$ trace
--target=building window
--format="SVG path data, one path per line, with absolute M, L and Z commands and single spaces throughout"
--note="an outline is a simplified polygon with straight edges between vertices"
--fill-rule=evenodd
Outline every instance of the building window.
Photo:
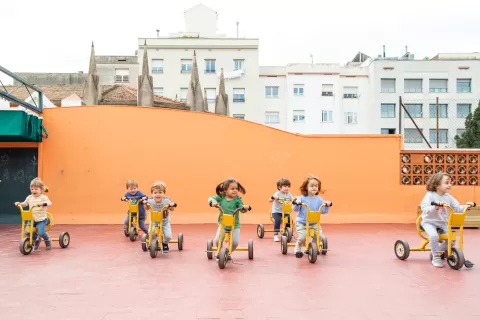
M 404 104 L 405 108 L 408 112 L 412 118 L 422 118 L 423 116 L 423 105 L 421 104 Z M 407 112 L 404 112 L 404 118 L 408 118 Z
M 456 135 L 460 137 L 462 137 L 462 136 L 466 131 L 466 129 L 464 129 L 458 128 L 456 131 Z
M 115 69 L 115 82 L 118 83 L 128 83 L 129 81 L 129 69 Z
M 233 114 L 233 117 L 239 119 L 245 119 L 245 114 Z
M 333 84 L 323 84 L 322 87 L 322 96 L 333 96 Z
M 395 93 L 395 86 L 396 82 L 395 79 L 381 79 L 381 93 Z
M 206 88 L 207 101 L 210 103 L 215 102 L 216 100 L 216 88 Z
M 448 118 L 448 104 L 438 104 L 438 112 L 439 110 L 438 118 Z M 436 110 L 436 104 L 430 104 L 429 106 L 429 110 L 430 118 L 435 118 L 437 117 Z
M 293 90 L 294 96 L 303 96 L 304 94 L 304 85 L 302 84 L 295 84 Z
M 423 89 L 423 80 L 421 79 L 405 79 L 404 82 L 404 92 L 407 93 L 419 93 L 423 92 L 422 87 Z
M 163 63 L 163 59 L 152 59 L 152 73 L 163 73 L 163 69 L 164 65 Z
M 298 123 L 305 123 L 305 111 L 303 110 L 293 110 L 293 122 Z
M 184 73 L 190 73 L 192 70 L 192 60 L 190 59 L 181 59 L 181 72 Z
M 205 73 L 216 73 L 216 60 L 212 59 L 206 59 L 205 62 Z
M 322 122 L 333 122 L 333 111 L 329 110 L 322 110 Z
M 243 88 L 234 88 L 233 91 L 233 102 L 245 102 L 245 89 Z
M 241 70 L 245 71 L 245 60 L 243 59 L 234 59 L 233 62 L 233 71 L 237 71 Z
M 279 96 L 279 87 L 277 86 L 266 86 L 265 89 L 265 97 L 269 97 L 269 98 L 273 97 L 278 98 Z
M 344 87 L 344 92 L 343 97 L 347 99 L 354 99 L 358 98 L 358 87 Z
M 356 124 L 357 122 L 357 113 L 355 112 L 346 112 L 344 113 L 345 123 L 348 124 Z
M 396 133 L 396 129 L 394 128 L 381 128 L 381 134 L 394 134 Z
M 422 143 L 423 139 L 421 134 L 417 129 L 413 129 L 412 128 L 408 129 L 404 129 L 404 143 Z M 423 133 L 423 129 L 419 129 L 422 131 Z
M 280 122 L 279 117 L 279 112 L 273 111 L 266 111 L 265 114 L 265 124 L 277 124 Z
M 448 92 L 448 80 L 446 79 L 430 79 L 429 82 L 429 92 L 434 93 L 444 93 Z
M 187 95 L 188 89 L 189 88 L 181 88 L 180 91 L 180 101 L 185 102 L 186 102 Z
M 163 96 L 164 89 L 162 88 L 164 87 L 156 87 L 158 88 L 153 88 L 153 93 L 156 95 Z
M 394 118 L 396 117 L 395 108 L 395 104 L 381 104 L 381 118 Z
M 471 112 L 471 104 L 457 104 L 457 118 L 467 118 L 467 117 Z
M 448 143 L 448 129 L 439 129 L 438 132 L 438 137 L 439 143 Z M 437 143 L 437 136 L 436 129 L 430 129 L 429 132 L 429 137 L 430 143 Z
M 471 79 L 457 79 L 457 93 L 471 93 Z

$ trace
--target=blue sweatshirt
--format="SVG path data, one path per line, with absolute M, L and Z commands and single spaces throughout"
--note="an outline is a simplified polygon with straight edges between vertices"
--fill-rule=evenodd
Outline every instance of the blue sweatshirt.
M 143 197 L 147 197 L 144 193 L 138 190 L 137 191 L 134 195 L 132 195 L 128 192 L 125 193 L 124 197 L 129 200 L 137 200 L 137 201 L 143 198 Z M 139 207 L 139 219 L 141 220 L 146 218 L 146 214 L 144 206 L 140 202 Z
M 307 204 L 310 209 L 310 211 L 318 211 L 323 204 L 324 202 L 323 198 L 317 195 L 312 197 L 308 196 L 303 196 L 303 195 L 298 198 L 297 199 L 301 201 L 303 203 Z M 294 204 L 293 206 L 293 210 L 298 213 L 296 217 L 296 221 L 301 224 L 304 225 L 306 224 L 306 216 L 307 212 L 305 207 L 303 206 Z M 322 210 L 322 214 L 324 214 L 328 213 L 329 207 L 324 207 Z

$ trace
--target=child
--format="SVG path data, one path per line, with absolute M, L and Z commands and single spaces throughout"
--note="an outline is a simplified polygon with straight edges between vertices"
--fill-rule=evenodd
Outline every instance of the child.
M 37 230 L 37 234 L 34 233 L 33 238 L 35 242 L 33 246 L 34 250 L 38 249 L 42 238 L 44 239 L 47 250 L 51 249 L 51 240 L 46 232 L 46 228 L 50 221 L 48 218 L 46 208 L 47 206 L 51 206 L 52 204 L 48 197 L 43 192 L 48 192 L 48 188 L 44 184 L 40 178 L 36 178 L 31 181 L 30 186 L 31 195 L 27 196 L 24 202 L 15 202 L 15 206 L 21 205 L 23 207 L 29 206 L 32 210 L 33 220 L 34 218 L 34 226 Z M 41 207 L 32 207 L 36 205 L 41 205 Z M 27 234 L 27 229 L 25 229 L 25 233 Z
M 237 208 L 242 208 L 242 210 L 246 210 L 250 207 L 248 205 L 244 205 L 242 199 L 238 194 L 240 191 L 242 194 L 246 194 L 246 190 L 239 182 L 234 179 L 228 179 L 221 184 L 217 185 L 217 195 L 212 197 L 208 198 L 208 202 L 216 207 L 221 206 L 226 214 L 232 215 Z M 239 243 L 240 233 L 240 229 L 239 214 L 236 214 L 235 218 L 235 222 L 233 234 L 233 238 L 232 251 L 233 251 L 238 247 Z M 215 245 L 217 245 L 219 240 L 220 232 L 221 218 L 221 214 L 219 214 L 218 219 L 218 224 L 219 226 L 215 238 Z M 218 255 L 216 258 L 219 259 Z
M 289 180 L 285 178 L 280 178 L 277 183 L 277 192 L 270 198 L 269 202 L 273 202 L 272 209 L 272 215 L 274 219 L 274 241 L 278 243 L 279 239 L 278 234 L 280 230 L 280 226 L 282 217 L 283 204 L 277 199 L 282 199 L 289 204 L 293 198 L 292 194 L 289 191 L 291 184 Z M 290 213 L 284 213 L 288 220 L 287 227 L 290 227 Z
M 306 237 L 306 208 L 299 204 L 304 203 L 308 205 L 311 211 L 318 211 L 325 202 L 327 206 L 322 209 L 322 214 L 328 213 L 328 208 L 332 203 L 329 201 L 325 201 L 318 195 L 321 190 L 321 181 L 316 177 L 312 175 L 308 175 L 300 186 L 301 196 L 297 198 L 296 202 L 293 207 L 294 211 L 298 212 L 296 220 L 296 229 L 298 236 L 294 251 L 297 258 L 303 257 L 303 254 L 301 250 L 302 245 L 305 243 Z M 309 225 L 315 229 L 316 224 Z M 322 231 L 320 228 L 320 235 L 322 235 Z
M 169 209 L 164 212 L 163 221 L 163 233 L 164 237 L 163 242 L 163 252 L 168 254 L 169 250 L 168 242 L 172 239 L 172 235 L 170 221 L 169 210 L 174 212 L 174 204 L 171 199 L 165 196 L 166 190 L 166 186 L 162 181 L 158 181 L 153 184 L 151 188 L 152 198 L 148 198 L 148 203 L 151 205 L 153 210 L 158 212 L 162 210 L 164 206 L 169 205 Z M 150 227 L 150 232 L 153 231 L 153 224 Z
M 147 199 L 146 195 L 138 189 L 138 183 L 134 180 L 128 180 L 126 184 L 127 191 L 123 197 L 122 196 L 122 201 L 131 200 L 135 200 L 139 201 L 143 199 Z M 138 220 L 139 226 L 144 233 L 148 235 L 148 229 L 145 224 L 146 216 L 145 209 L 143 205 L 138 205 L 138 213 L 139 215 Z M 124 231 L 126 235 L 129 232 L 128 227 L 129 222 L 128 218 L 128 212 L 125 218 L 124 223 Z
M 444 240 L 440 245 L 437 228 L 444 234 L 448 232 L 448 225 L 449 211 L 445 208 L 441 206 L 432 206 L 430 202 L 435 202 L 439 204 L 448 204 L 454 211 L 459 213 L 463 212 L 466 206 L 474 206 L 474 202 L 467 202 L 466 205 L 460 205 L 458 201 L 449 194 L 452 184 L 450 176 L 444 173 L 435 173 L 427 182 L 427 192 L 421 203 L 422 215 L 422 220 L 421 225 L 429 237 L 432 254 L 432 265 L 439 268 L 443 267 L 441 256 L 441 253 L 447 250 L 448 243 Z

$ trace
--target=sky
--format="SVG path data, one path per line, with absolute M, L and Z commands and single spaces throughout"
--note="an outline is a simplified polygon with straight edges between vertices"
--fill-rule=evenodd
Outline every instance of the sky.
M 97 55 L 133 55 L 137 47 L 137 38 L 156 37 L 156 29 L 160 29 L 161 37 L 184 30 L 183 12 L 201 2 L 218 12 L 218 32 L 236 38 L 236 20 L 240 22 L 240 37 L 260 38 L 260 65 L 266 66 L 285 65 L 289 63 L 311 63 L 310 53 L 316 63 L 344 63 L 351 60 L 359 50 L 373 57 L 382 53 L 382 45 L 386 46 L 386 56 L 396 56 L 404 54 L 406 45 L 416 59 L 431 57 L 441 52 L 479 52 L 480 27 L 475 0 L 413 0 L 391 1 L 365 0 L 360 1 L 348 0 L 321 1 L 315 0 L 278 1 L 266 0 L 244 0 L 240 1 L 222 0 L 188 0 L 166 1 L 139 0 L 130 2 L 107 0 L 84 0 L 80 2 L 52 0 L 23 0 L 18 2 L 7 1 L 1 5 L 0 26 L 0 65 L 14 72 L 75 72 L 88 70 L 90 47 L 93 40 Z M 0 73 L 0 78 L 5 84 L 12 81 Z

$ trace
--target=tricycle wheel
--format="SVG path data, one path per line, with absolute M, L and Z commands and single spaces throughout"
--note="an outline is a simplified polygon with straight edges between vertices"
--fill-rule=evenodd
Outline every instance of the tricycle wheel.
M 124 227 L 124 233 L 125 237 L 129 237 L 130 235 L 128 230 L 127 227 Z
M 147 234 L 144 234 L 141 239 L 141 246 L 143 251 L 146 252 L 148 249 L 146 241 L 147 239 Z
M 288 243 L 291 242 L 291 241 L 293 237 L 293 232 L 291 228 L 287 227 L 285 229 L 285 236 L 287 237 L 287 241 Z
M 257 236 L 260 238 L 264 238 L 264 228 L 263 224 L 259 224 L 258 226 L 257 224 Z
M 213 246 L 213 242 L 212 240 L 208 240 L 207 243 L 207 257 L 210 261 L 213 257 L 213 253 L 212 250 Z
M 156 238 L 152 239 L 149 250 L 151 258 L 156 258 L 158 250 L 158 239 L 155 237 Z
M 253 246 L 253 241 L 251 238 L 248 242 L 248 257 L 251 261 L 254 257 Z
M 310 246 L 308 252 L 308 259 L 310 263 L 315 263 L 317 259 L 318 250 L 317 245 L 315 241 L 311 241 L 310 244 Z
M 286 236 L 282 236 L 281 241 L 281 253 L 285 255 L 286 255 L 288 251 L 288 240 Z
M 402 240 L 397 240 L 395 243 L 394 248 L 395 254 L 397 258 L 401 260 L 405 260 L 409 257 L 410 251 L 410 250 L 409 246 L 407 242 Z
M 179 251 L 183 250 L 183 235 L 184 234 L 180 233 L 178 235 L 178 249 Z
M 328 249 L 328 241 L 326 237 L 324 236 L 321 237 L 322 245 L 322 250 L 320 251 L 322 255 L 327 255 Z
M 134 242 L 136 239 L 138 234 L 137 233 L 135 229 L 135 227 L 131 227 L 130 230 L 129 236 L 131 241 Z
M 69 246 L 70 240 L 70 236 L 68 232 L 62 232 L 59 237 L 59 244 L 61 248 L 67 248 Z
M 31 253 L 33 249 L 33 247 L 29 237 L 24 237 L 20 242 L 19 248 L 21 253 L 24 255 L 27 255 Z
M 451 256 L 447 257 L 447 262 L 450 267 L 455 270 L 459 270 L 460 269 L 464 266 L 465 262 L 465 258 L 463 252 L 458 248 L 452 248 L 452 252 Z
M 228 259 L 228 249 L 224 247 L 222 247 L 220 251 L 218 263 L 218 265 L 220 269 L 224 269 L 226 266 Z

